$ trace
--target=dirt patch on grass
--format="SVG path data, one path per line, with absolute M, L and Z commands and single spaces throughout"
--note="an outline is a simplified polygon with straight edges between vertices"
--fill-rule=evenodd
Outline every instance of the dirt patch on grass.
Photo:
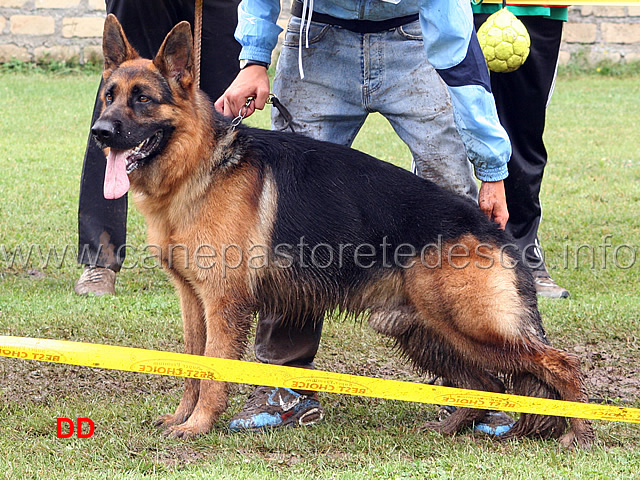
M 577 346 L 572 349 L 580 358 L 585 374 L 588 393 L 591 398 L 601 398 L 607 400 L 619 400 L 625 403 L 634 403 L 640 401 L 640 356 L 640 341 L 633 339 L 627 341 L 609 341 Z
M 182 384 L 181 379 L 117 371 L 47 363 L 6 358 L 0 358 L 0 392 L 5 403 L 15 402 L 21 404 L 27 403 L 48 405 L 61 398 L 82 396 L 89 392 L 95 396 L 110 398 L 124 393 L 147 394 L 171 390 Z

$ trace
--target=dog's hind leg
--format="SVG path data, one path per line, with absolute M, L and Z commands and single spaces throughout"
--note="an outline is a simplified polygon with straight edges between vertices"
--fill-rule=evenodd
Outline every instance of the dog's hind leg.
M 431 372 L 446 380 L 446 386 L 503 393 L 505 389 L 504 384 L 498 378 L 486 371 L 473 365 L 468 364 L 442 340 L 438 340 L 436 335 L 423 325 L 414 324 L 414 326 L 395 336 L 397 345 L 403 354 L 411 361 L 418 371 L 425 373 Z M 444 434 L 452 435 L 480 420 L 488 412 L 482 409 L 458 408 L 441 421 L 426 422 L 422 428 L 434 430 Z
M 205 350 L 206 330 L 204 308 L 192 287 L 179 275 L 173 274 L 172 278 L 179 294 L 184 332 L 185 354 L 203 355 Z M 200 386 L 200 379 L 188 378 L 185 381 L 185 388 L 183 396 L 179 405 L 174 413 L 162 415 L 154 422 L 155 426 L 166 428 L 184 423 L 192 413 L 198 401 Z
M 422 264 L 405 271 L 405 289 L 407 298 L 416 310 L 418 322 L 431 337 L 431 341 L 442 344 L 447 356 L 441 356 L 440 361 L 470 366 L 471 371 L 477 370 L 512 376 L 522 395 L 533 395 L 582 402 L 587 400 L 578 361 L 575 357 L 548 346 L 536 304 L 535 291 L 529 273 L 506 255 L 499 259 L 497 246 L 488 252 L 494 252 L 495 256 L 479 255 L 478 242 L 467 236 L 454 245 L 463 245 L 466 256 L 451 256 L 437 268 L 430 268 Z M 559 420 L 537 419 L 539 425 L 550 423 L 551 427 L 537 428 L 526 415 L 510 436 L 535 435 L 547 437 L 559 435 L 562 424 Z M 590 423 L 583 420 L 571 420 L 571 429 L 560 441 L 564 444 L 574 442 L 586 447 L 594 440 Z M 454 369 L 447 377 L 457 384 L 461 369 Z M 431 365 L 423 367 L 438 373 L 434 368 L 439 359 L 432 355 Z M 445 248 L 455 248 L 444 244 Z
M 558 438 L 565 432 L 567 425 L 566 418 L 562 417 L 541 415 L 526 414 L 522 414 L 517 422 L 503 437 L 505 439 L 525 437 L 554 438 Z M 556 391 L 541 383 L 539 379 L 533 375 L 528 373 L 520 373 L 512 377 L 512 382 L 514 393 L 519 395 L 532 396 L 543 398 L 560 399 L 560 395 Z
M 425 422 L 424 428 L 435 430 L 442 433 L 452 435 L 467 427 L 471 426 L 481 420 L 488 410 L 467 408 L 457 408 L 452 413 L 440 421 L 436 422 Z M 449 386 L 460 388 L 493 392 L 500 393 L 504 393 L 504 385 L 499 379 L 487 372 L 467 368 L 465 374 L 458 376 L 456 382 L 451 382 L 445 379 L 445 383 Z

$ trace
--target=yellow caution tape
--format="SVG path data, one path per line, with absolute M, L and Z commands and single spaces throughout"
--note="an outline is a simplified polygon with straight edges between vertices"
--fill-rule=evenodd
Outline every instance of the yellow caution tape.
M 280 387 L 434 404 L 516 412 L 636 423 L 640 423 L 640 409 L 554 400 L 430 385 L 282 366 L 135 348 L 66 341 L 7 336 L 0 336 L 0 356 L 22 359 L 134 372 Z

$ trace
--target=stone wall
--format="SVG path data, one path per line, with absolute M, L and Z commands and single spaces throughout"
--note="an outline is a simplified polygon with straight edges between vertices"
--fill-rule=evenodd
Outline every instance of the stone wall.
M 105 0 L 0 0 L 0 62 L 5 62 L 13 58 L 24 61 L 38 60 L 47 57 L 53 60 L 68 60 L 74 58 L 82 62 L 101 55 L 101 37 L 104 20 Z
M 583 6 L 569 8 L 569 21 L 565 26 L 563 33 L 563 43 L 561 48 L 560 63 L 565 64 L 580 58 L 591 64 L 604 60 L 611 60 L 615 62 L 627 62 L 640 60 L 640 4 L 636 6 Z
M 105 4 L 103 0 L 0 0 L 0 63 L 14 58 L 24 61 L 32 61 L 47 58 L 54 60 L 78 59 L 81 63 L 101 55 L 100 46 Z M 613 6 L 582 6 L 570 8 L 570 20 L 565 27 L 560 59 L 563 65 L 579 59 L 594 64 L 604 59 L 609 59 L 617 62 L 640 60 L 640 5 L 627 7 Z

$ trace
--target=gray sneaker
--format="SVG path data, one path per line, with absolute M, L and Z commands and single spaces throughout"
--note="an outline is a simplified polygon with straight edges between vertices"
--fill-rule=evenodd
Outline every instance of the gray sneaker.
M 536 270 L 533 272 L 537 295 L 541 297 L 554 298 L 568 298 L 570 295 L 569 291 L 564 288 L 557 285 L 546 270 Z
M 231 419 L 229 427 L 232 431 L 253 431 L 288 426 L 306 426 L 314 424 L 323 419 L 324 412 L 317 398 L 317 394 L 306 395 L 287 388 L 258 386 L 249 397 L 242 410 Z
M 96 296 L 109 295 L 115 294 L 115 282 L 116 272 L 108 268 L 96 266 L 85 266 L 84 271 L 75 285 L 74 290 L 78 295 L 87 295 L 92 294 Z

